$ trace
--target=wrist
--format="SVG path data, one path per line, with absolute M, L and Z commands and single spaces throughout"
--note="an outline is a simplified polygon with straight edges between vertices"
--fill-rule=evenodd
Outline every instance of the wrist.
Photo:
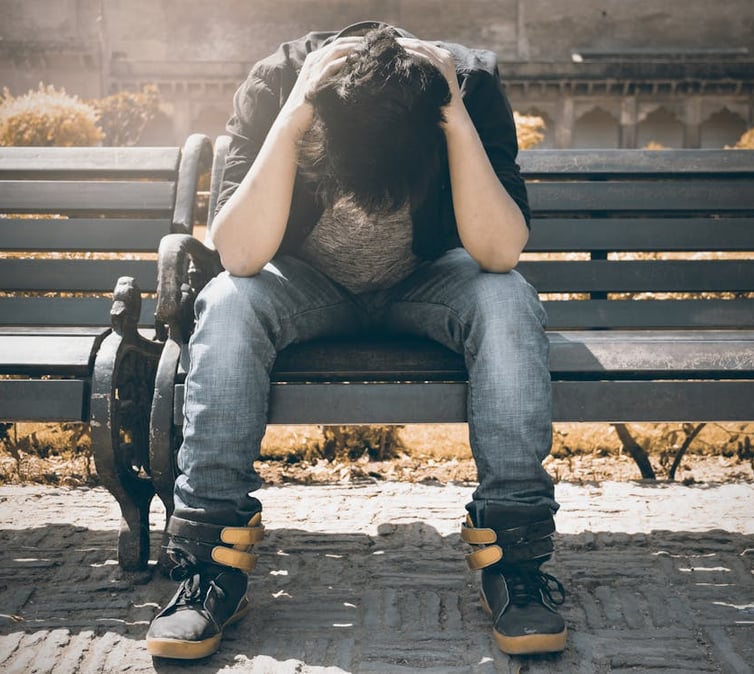
M 289 100 L 281 110 L 275 122 L 278 132 L 291 137 L 292 140 L 299 141 L 312 126 L 314 118 L 314 111 L 313 107 L 309 102 L 305 101 L 298 104 L 294 104 Z

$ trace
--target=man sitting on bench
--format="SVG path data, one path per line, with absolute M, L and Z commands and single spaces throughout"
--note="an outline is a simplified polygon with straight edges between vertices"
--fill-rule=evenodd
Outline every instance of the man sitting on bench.
M 539 567 L 552 556 L 555 504 L 553 483 L 541 464 L 551 447 L 551 398 L 544 310 L 534 289 L 513 269 L 528 238 L 529 211 L 525 186 L 516 165 L 517 141 L 511 109 L 500 83 L 495 54 L 448 43 L 422 41 L 397 28 L 365 21 L 337 33 L 316 32 L 289 43 L 256 65 L 237 92 L 228 129 L 232 137 L 212 238 L 226 270 L 207 285 L 196 300 L 197 326 L 190 343 L 190 367 L 186 381 L 184 440 L 178 456 L 180 473 L 175 485 L 175 512 L 168 523 L 168 549 L 180 587 L 168 606 L 154 619 L 147 635 L 148 651 L 155 656 L 190 659 L 203 657 L 217 650 L 225 627 L 248 612 L 247 575 L 256 559 L 249 549 L 262 538 L 261 503 L 251 495 L 262 482 L 253 467 L 265 429 L 271 369 L 278 352 L 290 344 L 318 337 L 352 335 L 367 332 L 422 335 L 464 355 L 469 377 L 468 414 L 470 441 L 478 472 L 478 485 L 468 506 L 461 537 L 474 547 L 466 562 L 481 571 L 482 605 L 492 616 L 494 637 L 506 653 L 554 652 L 565 649 L 566 629 L 554 606 L 564 598 L 563 586 Z

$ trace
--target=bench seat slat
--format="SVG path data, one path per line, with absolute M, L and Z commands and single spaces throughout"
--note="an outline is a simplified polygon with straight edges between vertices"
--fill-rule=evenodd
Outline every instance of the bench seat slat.
M 532 222 L 530 238 L 525 249 L 530 252 L 560 252 L 600 250 L 613 251 L 751 251 L 754 246 L 754 218 L 596 218 L 592 219 L 576 218 L 556 218 L 548 219 L 535 217 Z
M 170 213 L 173 207 L 175 191 L 175 182 L 109 181 L 11 181 L 0 182 L 0 207 L 4 213 L 47 213 L 74 214 L 115 212 L 124 213 L 137 211 L 146 214 Z
M 154 178 L 174 176 L 178 168 L 180 157 L 180 149 L 176 147 L 130 147 L 126 148 L 104 147 L 5 147 L 0 155 L 0 179 L 24 179 L 51 180 L 79 179 L 83 177 L 121 177 L 125 178 L 139 176 Z
M 39 373 L 52 376 L 72 376 L 85 377 L 91 375 L 94 355 L 108 330 L 102 328 L 99 333 L 94 335 L 55 335 L 47 334 L 25 335 L 11 335 L 0 333 L 0 374 L 24 374 L 33 375 Z
M 548 333 L 551 345 L 550 368 L 556 377 L 584 376 L 588 378 L 613 377 L 673 378 L 692 368 L 700 378 L 717 376 L 734 377 L 754 374 L 754 330 L 671 331 L 568 331 Z M 376 380 L 380 378 L 413 381 L 464 381 L 466 377 L 464 362 L 461 356 L 432 341 L 409 337 L 402 337 L 395 340 L 318 340 L 289 347 L 279 354 L 273 369 L 272 378 L 276 382 L 337 380 L 342 381 Z
M 553 213 L 626 212 L 686 212 L 723 213 L 754 210 L 754 178 L 730 180 L 700 180 L 696 179 L 669 181 L 656 180 L 644 181 L 613 180 L 609 181 L 548 181 L 527 183 L 532 211 Z
M 112 301 L 111 297 L 99 296 L 70 298 L 58 297 L 0 297 L 0 326 L 83 326 L 109 326 Z M 146 296 L 142 301 L 140 325 L 151 328 L 154 324 L 154 314 L 156 307 L 156 298 Z
M 103 252 L 107 251 L 152 252 L 157 251 L 161 237 L 172 232 L 170 218 L 84 218 L 28 219 L 0 218 L 0 249 L 8 251 L 82 251 Z
M 111 292 L 120 276 L 133 276 L 143 292 L 155 292 L 157 283 L 157 262 L 153 260 L 139 260 L 117 259 L 109 260 L 67 259 L 8 259 L 0 261 L 0 288 L 10 291 L 72 291 Z
M 13 379 L 9 380 L 0 380 L 0 419 L 7 421 L 43 421 L 47 422 L 88 421 L 88 404 L 87 395 L 89 387 L 88 382 L 79 379 L 40 380 Z
M 594 261 L 571 261 L 521 262 L 517 268 L 538 291 L 543 293 L 566 292 L 697 292 L 754 291 L 754 261 L 742 260 L 614 260 L 608 261 L 598 260 Z

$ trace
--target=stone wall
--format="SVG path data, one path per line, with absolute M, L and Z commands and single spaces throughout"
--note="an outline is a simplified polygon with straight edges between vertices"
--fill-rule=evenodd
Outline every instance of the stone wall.
M 135 89 L 150 81 L 159 85 L 163 102 L 163 126 L 153 129 L 151 142 L 178 142 L 189 131 L 219 132 L 228 113 L 232 92 L 254 61 L 272 51 L 281 42 L 314 29 L 338 29 L 359 19 L 374 18 L 403 26 L 421 38 L 452 40 L 496 50 L 515 107 L 545 110 L 553 123 L 550 144 L 567 147 L 582 137 L 573 131 L 580 117 L 599 106 L 619 123 L 640 101 L 624 101 L 636 86 L 652 105 L 663 73 L 653 70 L 646 84 L 647 67 L 664 58 L 722 64 L 716 79 L 730 80 L 726 62 L 754 62 L 754 4 L 749 0 L 663 0 L 576 0 L 569 2 L 545 0 L 172 0 L 0 0 L 0 84 L 19 94 L 43 81 L 88 98 L 120 89 Z M 704 81 L 693 92 L 678 90 L 671 81 L 670 115 L 682 109 L 697 126 L 724 109 L 738 117 L 742 125 L 752 125 L 751 74 L 745 84 L 727 92 L 703 92 Z M 596 60 L 634 63 L 616 89 L 608 92 L 598 77 L 573 70 L 573 52 Z M 616 144 L 634 146 L 641 133 L 617 129 Z M 693 147 L 701 142 L 695 130 L 681 133 L 682 142 Z M 633 121 L 641 123 L 643 113 L 638 108 Z M 685 102 L 690 95 L 697 96 L 691 108 Z M 586 90 L 576 84 L 591 81 Z

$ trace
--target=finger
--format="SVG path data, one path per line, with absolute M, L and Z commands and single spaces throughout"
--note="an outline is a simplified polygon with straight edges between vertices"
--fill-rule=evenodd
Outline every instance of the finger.
M 328 62 L 322 70 L 322 77 L 323 79 L 336 74 L 342 69 L 345 64 L 347 60 L 347 55 L 345 55 L 337 58 Z

